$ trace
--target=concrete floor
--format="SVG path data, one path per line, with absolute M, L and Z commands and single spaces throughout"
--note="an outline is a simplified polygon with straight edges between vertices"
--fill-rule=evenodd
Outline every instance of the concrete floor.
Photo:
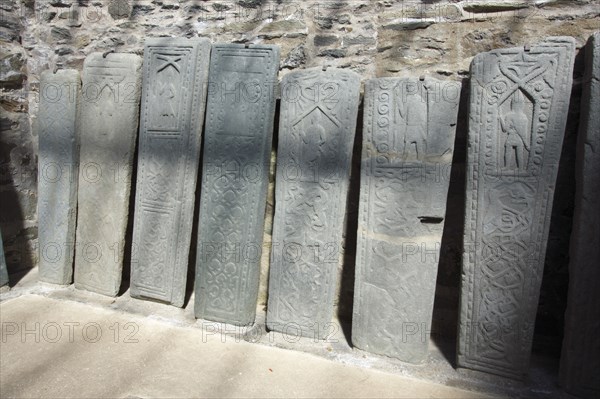
M 453 368 L 440 348 L 432 342 L 430 360 L 423 366 L 409 365 L 387 358 L 352 349 L 348 344 L 341 329 L 327 342 L 285 336 L 265 332 L 263 313 L 259 312 L 257 325 L 251 329 L 237 328 L 193 319 L 193 298 L 183 310 L 162 304 L 132 299 L 127 293 L 115 299 L 76 290 L 72 288 L 37 283 L 37 270 L 19 278 L 19 283 L 8 292 L 0 294 L 0 397 L 63 398 L 255 397 L 342 397 L 458 398 L 510 397 L 556 397 L 557 392 L 544 373 L 534 368 L 531 381 L 522 383 Z

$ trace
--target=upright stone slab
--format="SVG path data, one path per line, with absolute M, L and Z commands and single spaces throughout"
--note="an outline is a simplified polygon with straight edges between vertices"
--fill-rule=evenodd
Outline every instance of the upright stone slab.
M 354 72 L 337 69 L 322 70 L 318 68 L 292 72 L 284 77 L 281 88 L 281 105 L 275 198 L 276 202 L 270 272 L 267 323 L 269 329 L 293 335 L 323 338 L 332 331 L 333 300 L 336 287 L 338 265 L 340 261 L 342 232 L 348 192 L 350 168 L 359 101 L 360 77 Z
M 152 38 L 147 40 L 144 53 L 143 79 L 133 240 L 131 274 L 131 297 L 151 298 L 182 307 L 184 300 L 200 148 L 205 103 L 210 52 L 210 41 L 203 39 Z
M 269 167 L 275 107 L 274 89 L 279 68 L 279 48 L 275 46 L 253 45 L 219 44 L 212 47 L 204 147 L 202 189 L 200 212 L 195 285 L 195 317 L 239 325 L 253 324 L 255 317 L 259 283 L 266 198 L 269 180 Z
M 546 250 L 554 191 L 571 91 L 575 43 L 571 37 L 554 37 L 530 48 L 501 49 L 477 55 L 471 65 L 470 116 L 466 193 L 466 208 L 458 351 L 458 366 L 511 377 L 521 378 L 527 373 Z
M 58 284 L 71 284 L 73 269 L 73 258 L 75 243 L 75 227 L 77 207 L 79 140 L 76 126 L 81 83 L 79 73 L 74 70 L 59 70 L 55 73 L 48 71 L 41 73 L 39 110 L 37 119 L 39 143 L 38 178 L 38 228 L 39 250 L 39 277 L 42 281 Z
M 423 362 L 427 357 L 436 281 L 453 152 L 460 88 L 460 84 L 432 79 L 384 78 L 367 81 L 365 88 L 361 183 L 353 313 L 352 342 L 357 348 L 415 363 Z
M 1 233 L 0 234 L 0 287 L 2 287 L 9 284 L 9 280 L 7 268 L 7 264 L 5 258 Z
M 85 60 L 82 75 L 81 140 L 78 203 L 78 219 L 76 235 L 75 287 L 110 296 L 117 296 L 121 283 L 124 249 L 129 210 L 129 197 L 138 124 L 141 83 L 142 58 L 132 54 L 109 54 L 105 57 L 100 53 L 92 53 Z
M 570 253 L 568 302 L 565 320 L 565 332 L 560 369 L 560 383 L 565 390 L 579 397 L 588 398 L 600 398 L 600 325 L 598 315 L 600 307 L 600 236 L 600 141 L 600 65 L 600 31 L 589 38 L 585 49 L 586 69 L 583 85 L 580 126 L 578 137 L 575 208 Z

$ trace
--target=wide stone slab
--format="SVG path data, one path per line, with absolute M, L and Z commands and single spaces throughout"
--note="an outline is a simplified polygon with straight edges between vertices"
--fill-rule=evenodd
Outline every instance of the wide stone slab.
M 418 363 L 427 359 L 436 281 L 453 153 L 458 106 L 461 86 L 455 82 L 445 82 L 434 79 L 382 78 L 367 81 L 365 89 L 361 180 L 353 314 L 352 341 L 354 346 L 375 353 L 397 358 L 407 362 Z
M 575 46 L 574 39 L 566 37 L 552 37 L 530 48 L 507 48 L 477 55 L 471 65 L 470 116 L 466 186 L 466 207 L 458 351 L 458 366 L 521 379 L 528 369 L 535 319 L 544 264 L 554 191 L 570 97 Z
M 134 297 L 155 299 L 182 307 L 184 300 L 200 149 L 207 85 L 208 67 L 211 47 L 208 39 L 191 39 L 156 38 L 145 41 L 139 145 L 132 256 L 130 294 Z
M 79 72 L 72 70 L 58 70 L 57 72 L 47 71 L 42 73 L 40 79 L 40 99 L 37 123 L 39 142 L 38 181 L 38 227 L 39 251 L 39 277 L 42 281 L 58 284 L 71 284 L 73 269 L 73 258 L 75 243 L 75 227 L 77 207 L 79 140 L 76 126 L 81 84 Z
M 117 296 L 121 283 L 126 230 L 128 222 L 130 188 L 138 124 L 141 83 L 142 58 L 132 54 L 109 54 L 105 57 L 100 53 L 92 53 L 85 60 L 82 75 L 82 97 L 80 118 L 81 122 L 80 138 L 81 142 L 78 200 L 78 219 L 76 235 L 75 270 L 75 287 L 110 296 Z
M 196 268 L 195 293 L 195 315 L 199 318 L 239 325 L 254 323 L 258 293 L 266 200 L 269 178 L 269 168 L 276 97 L 274 92 L 279 66 L 279 48 L 275 46 L 253 45 L 220 44 L 212 46 L 204 146 L 203 171 Z
M 332 330 L 333 301 L 337 283 L 337 271 L 340 261 L 343 223 L 346 209 L 350 169 L 359 99 L 360 76 L 352 71 L 336 69 L 323 70 L 317 68 L 289 73 L 284 77 L 281 87 L 281 105 L 275 198 L 276 204 L 274 219 L 267 316 L 267 328 L 284 333 L 324 339 Z
M 600 148 L 600 62 L 600 31 L 589 38 L 585 50 L 586 70 L 583 82 L 580 125 L 577 148 L 576 191 L 573 227 L 571 238 L 568 299 L 560 371 L 560 384 L 568 392 L 582 398 L 600 398 L 600 328 L 598 312 L 600 305 L 600 235 Z
M 6 285 L 8 285 L 9 281 L 7 266 L 3 245 L 2 237 L 0 232 L 0 287 L 2 287 Z

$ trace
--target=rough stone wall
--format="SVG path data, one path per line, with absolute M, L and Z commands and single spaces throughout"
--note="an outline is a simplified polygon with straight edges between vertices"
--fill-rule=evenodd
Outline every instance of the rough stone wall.
M 259 43 L 280 45 L 282 57 L 280 77 L 292 69 L 326 65 L 352 69 L 367 79 L 373 77 L 426 75 L 466 83 L 471 58 L 478 53 L 497 48 L 527 45 L 552 35 L 574 36 L 580 48 L 593 31 L 600 29 L 600 0 L 555 1 L 551 0 L 493 1 L 412 0 L 360 1 L 225 0 L 220 1 L 183 0 L 3 0 L 0 6 L 0 86 L 1 93 L 0 196 L 0 221 L 10 273 L 37 265 L 36 191 L 37 181 L 37 139 L 35 129 L 40 72 L 61 65 L 81 70 L 85 56 L 94 51 L 132 52 L 142 55 L 144 38 L 149 36 L 208 37 L 214 42 Z M 578 61 L 569 123 L 559 178 L 546 272 L 538 316 L 547 327 L 562 332 L 561 320 L 565 297 L 569 229 L 572 211 L 574 142 L 578 119 L 578 88 L 582 65 Z M 468 93 L 463 89 L 441 260 L 434 317 L 434 331 L 453 337 L 456 323 L 464 198 L 464 166 L 467 124 L 466 103 Z M 358 195 L 359 150 L 355 152 L 347 225 L 349 232 L 344 265 L 340 265 L 341 280 L 338 312 L 342 318 L 349 318 L 352 306 L 353 267 Z M 269 250 L 267 246 L 263 256 L 260 301 L 266 303 Z M 269 243 L 273 208 L 273 184 L 271 180 L 264 240 Z M 357 140 L 361 140 L 362 117 L 359 117 Z

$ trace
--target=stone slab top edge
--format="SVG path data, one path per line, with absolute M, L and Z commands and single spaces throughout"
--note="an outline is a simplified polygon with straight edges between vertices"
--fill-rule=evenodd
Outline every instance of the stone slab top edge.
M 55 72 L 51 70 L 46 70 L 42 72 L 40 77 L 42 81 L 51 81 L 59 79 L 62 81 L 67 80 L 65 81 L 70 81 L 74 83 L 80 83 L 80 71 L 73 69 L 59 69 Z
M 320 66 L 318 67 L 314 67 L 296 70 L 290 72 L 283 77 L 284 80 L 302 76 L 306 74 L 311 74 L 315 72 L 318 72 L 326 75 L 345 74 L 355 79 L 362 81 L 362 76 L 358 73 L 348 69 L 325 66 Z
M 481 58 L 483 58 L 491 54 L 501 54 L 507 52 L 512 52 L 525 50 L 526 51 L 540 47 L 546 47 L 556 45 L 565 45 L 570 47 L 571 51 L 575 51 L 577 46 L 576 41 L 573 37 L 569 36 L 549 36 L 542 40 L 534 43 L 528 44 L 527 43 L 520 46 L 516 46 L 503 48 L 493 49 L 489 51 L 481 52 L 474 56 L 471 62 L 471 67 Z
M 143 58 L 139 55 L 134 53 L 128 53 L 112 52 L 108 53 L 102 52 L 93 52 L 85 56 L 84 67 L 93 59 L 102 59 L 108 61 L 115 58 L 129 61 L 134 62 L 142 62 Z
M 275 51 L 279 52 L 280 49 L 280 45 L 258 44 L 251 44 L 229 43 L 213 43 L 212 46 L 213 48 L 234 49 L 266 49 Z
M 152 46 L 185 46 L 194 45 L 198 44 L 202 46 L 211 46 L 211 39 L 198 37 L 199 38 L 192 38 L 170 37 L 149 37 L 144 40 L 145 47 Z

